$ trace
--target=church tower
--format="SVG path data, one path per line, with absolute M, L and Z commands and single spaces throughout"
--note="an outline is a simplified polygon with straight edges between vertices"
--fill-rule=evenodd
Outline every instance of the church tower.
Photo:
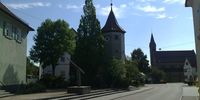
M 155 63 L 155 58 L 156 48 L 156 44 L 154 40 L 153 34 L 151 34 L 151 38 L 149 46 L 150 50 L 150 54 L 151 64 L 153 67 Z
M 125 58 L 125 44 L 124 35 L 126 31 L 120 27 L 113 12 L 112 6 L 112 2 L 111 4 L 111 10 L 108 17 L 105 25 L 102 29 L 103 35 L 104 33 L 105 41 L 105 45 L 106 53 L 109 58 L 113 58 L 120 59 L 124 60 Z

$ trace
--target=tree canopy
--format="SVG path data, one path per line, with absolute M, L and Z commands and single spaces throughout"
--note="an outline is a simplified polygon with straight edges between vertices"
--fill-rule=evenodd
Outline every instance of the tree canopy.
M 132 60 L 137 62 L 138 63 L 138 67 L 139 71 L 144 72 L 142 73 L 147 73 L 151 70 L 150 69 L 148 65 L 149 65 L 149 60 L 148 62 L 147 57 L 139 47 L 138 49 L 134 49 L 132 53 L 131 54 L 131 58 Z
M 68 52 L 69 54 L 73 54 L 75 49 L 76 44 L 75 43 L 75 33 L 70 27 L 69 29 L 69 24 L 63 20 L 51 21 L 53 20 L 47 19 L 46 19 L 37 30 L 37 34 L 34 37 L 35 44 L 31 49 L 30 53 L 30 57 L 34 62 L 38 62 L 44 66 L 42 67 L 45 67 L 52 64 L 53 76 L 55 72 L 55 67 L 57 64 L 59 57 L 63 55 L 64 52 Z
M 75 60 L 78 65 L 86 72 L 85 78 L 85 82 L 88 84 L 92 84 L 94 81 L 99 68 L 101 67 L 103 63 L 104 51 L 104 40 L 103 35 L 101 31 L 100 23 L 96 17 L 96 11 L 94 6 L 92 0 L 86 0 L 83 9 L 84 14 L 81 17 L 79 26 L 77 30 L 78 35 L 77 38 L 77 45 L 75 55 Z

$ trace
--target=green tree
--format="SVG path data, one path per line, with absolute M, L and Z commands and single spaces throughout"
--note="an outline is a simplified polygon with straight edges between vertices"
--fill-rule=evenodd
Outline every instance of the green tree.
M 111 61 L 108 67 L 107 68 L 107 73 L 104 74 L 108 74 L 107 80 L 105 81 L 111 81 L 108 83 L 111 87 L 120 88 L 125 88 L 129 86 L 129 81 L 126 75 L 127 75 L 127 70 L 126 68 L 130 66 L 126 66 L 125 68 L 125 65 L 123 61 L 122 60 L 115 59 L 111 60 Z
M 42 67 L 45 67 L 49 65 L 52 65 L 52 70 L 53 70 L 52 74 L 55 75 L 55 68 L 58 61 L 59 57 L 63 55 L 64 52 L 67 52 L 72 55 L 74 53 L 75 45 L 75 34 L 73 30 L 69 28 L 69 27 L 68 23 L 63 20 L 59 20 L 55 21 L 55 22 L 49 19 L 46 19 L 37 30 L 37 33 L 34 38 L 35 44 L 31 49 L 30 54 L 31 59 L 35 62 L 38 62 L 44 66 Z
M 132 61 L 136 61 L 138 63 L 138 67 L 139 71 L 140 71 L 146 74 L 150 72 L 150 69 L 148 65 L 149 65 L 149 60 L 148 62 L 147 57 L 140 48 L 133 50 L 132 54 L 131 52 L 131 57 Z
M 126 72 L 126 78 L 128 79 L 130 83 L 134 80 L 136 80 L 136 78 L 140 73 L 137 67 L 137 63 L 134 61 L 126 61 L 125 67 L 126 69 L 127 74 Z
M 27 57 L 26 67 L 27 65 L 26 69 L 27 71 L 27 75 L 38 76 L 39 74 L 39 67 L 35 66 L 33 62 L 32 63 L 29 57 Z
M 152 67 L 152 73 L 151 71 L 152 78 L 154 83 L 160 83 L 162 81 L 167 81 L 165 80 L 166 76 L 165 72 L 155 67 Z
M 101 31 L 100 23 L 96 17 L 96 11 L 94 6 L 92 0 L 86 0 L 83 9 L 84 15 L 81 16 L 79 27 L 77 31 L 78 34 L 77 39 L 77 45 L 75 55 L 75 60 L 78 65 L 86 72 L 85 77 L 84 79 L 86 83 L 90 85 L 94 85 L 95 79 L 96 81 L 97 74 L 104 61 L 104 46 L 103 35 Z

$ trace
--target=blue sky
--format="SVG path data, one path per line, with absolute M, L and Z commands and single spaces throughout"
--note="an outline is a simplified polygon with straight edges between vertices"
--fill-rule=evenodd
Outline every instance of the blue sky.
M 193 25 L 192 12 L 191 8 L 185 8 L 184 5 L 185 0 L 113 0 L 113 6 L 114 12 L 121 27 L 126 30 L 125 39 L 125 45 L 126 55 L 130 55 L 130 53 L 134 50 L 132 49 L 141 48 L 148 57 L 149 59 L 149 44 L 151 33 L 153 33 L 155 40 L 157 44 L 157 51 L 160 47 L 163 50 L 191 50 L 195 49 Z M 83 13 L 82 7 L 83 7 L 85 0 L 1 0 L 7 7 L 36 30 L 45 19 L 49 18 L 53 20 L 59 19 L 63 19 L 69 23 L 74 29 L 78 28 L 80 18 Z M 96 8 L 97 17 L 101 23 L 101 28 L 104 25 L 110 10 L 110 0 L 93 0 L 94 4 Z M 34 44 L 33 37 L 36 33 L 36 31 L 29 33 L 28 37 L 28 41 L 27 48 L 28 46 L 27 54 L 29 54 L 29 51 L 33 44 Z

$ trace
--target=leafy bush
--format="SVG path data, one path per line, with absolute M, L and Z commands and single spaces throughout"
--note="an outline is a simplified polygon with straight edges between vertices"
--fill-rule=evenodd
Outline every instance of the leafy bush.
M 145 75 L 139 72 L 138 68 L 137 67 L 137 63 L 133 61 L 128 61 L 124 62 L 121 60 L 113 59 L 107 69 L 107 75 L 108 73 L 107 80 L 107 81 L 111 82 L 109 83 L 111 87 L 116 88 L 127 88 L 129 85 L 138 86 L 144 85 L 145 81 Z
M 116 88 L 125 88 L 129 86 L 129 83 L 127 79 L 126 78 L 126 69 L 125 69 L 123 61 L 115 59 L 113 59 L 108 67 L 109 77 L 109 78 L 111 82 L 110 83 L 111 87 Z
M 25 85 L 21 85 L 19 91 L 17 92 L 21 94 L 28 93 L 35 93 L 42 92 L 46 91 L 46 87 L 39 83 L 32 83 Z
M 162 82 L 160 81 L 165 82 L 166 78 L 165 80 L 166 74 L 164 73 L 165 72 L 157 68 L 153 67 L 152 69 L 152 73 L 150 74 L 152 74 L 152 78 L 154 83 L 159 83 Z
M 64 77 L 60 76 L 55 76 L 48 74 L 43 75 L 42 77 L 39 81 L 39 83 L 45 86 L 46 88 L 51 89 L 63 88 L 67 88 L 68 84 L 68 82 L 64 80 Z

